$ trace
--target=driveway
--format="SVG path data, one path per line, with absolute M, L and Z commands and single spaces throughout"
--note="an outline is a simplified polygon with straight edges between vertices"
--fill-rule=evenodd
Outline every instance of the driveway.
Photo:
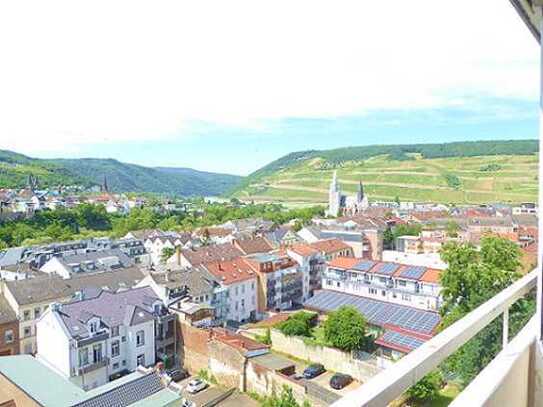
M 342 396 L 347 393 L 359 387 L 361 383 L 355 380 L 341 390 L 337 390 L 333 389 L 330 385 L 330 380 L 334 374 L 334 372 L 327 371 L 320 375 L 315 378 L 308 380 L 322 387 L 327 390 L 335 393 Z
M 196 406 L 199 407 L 217 398 L 227 391 L 214 385 L 209 383 L 207 388 L 195 394 L 190 394 L 184 390 L 189 382 L 197 376 L 193 376 L 183 380 L 177 383 L 183 388 L 182 396 L 187 399 L 195 402 Z

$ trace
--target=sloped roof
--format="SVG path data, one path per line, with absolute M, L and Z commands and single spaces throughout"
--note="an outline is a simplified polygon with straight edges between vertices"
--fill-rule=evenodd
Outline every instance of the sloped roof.
M 235 240 L 234 245 L 243 252 L 244 255 L 248 255 L 258 253 L 265 253 L 273 250 L 273 247 L 269 244 L 265 238 L 261 237 L 258 237 L 250 239 Z
M 203 266 L 220 281 L 224 284 L 228 285 L 230 284 L 237 283 L 256 278 L 256 274 L 253 269 L 242 257 L 236 259 L 224 261 L 213 262 L 204 264 Z
M 129 288 L 135 285 L 144 278 L 142 271 L 137 268 L 133 267 L 109 272 L 96 273 L 85 275 L 75 275 L 69 279 L 53 276 L 43 276 L 30 279 L 5 282 L 6 287 L 12 294 L 19 305 L 23 305 L 47 301 L 52 301 L 62 299 L 70 296 L 84 289 L 93 287 L 112 291 L 116 291 L 121 288 Z
M 186 260 L 194 267 L 209 262 L 223 260 L 228 260 L 242 256 L 243 254 L 240 250 L 230 243 L 229 243 L 215 245 L 205 246 L 195 249 L 187 249 L 181 250 L 181 253 Z
M 323 240 L 312 243 L 311 244 L 312 247 L 320 251 L 328 254 L 337 252 L 346 249 L 350 249 L 350 246 L 341 240 L 337 239 L 329 239 L 327 240 Z

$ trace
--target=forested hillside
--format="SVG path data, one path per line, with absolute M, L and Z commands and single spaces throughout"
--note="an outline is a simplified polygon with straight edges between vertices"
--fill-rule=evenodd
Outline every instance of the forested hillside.
M 184 196 L 196 196 L 219 195 L 231 189 L 240 182 L 241 177 L 232 175 L 205 172 L 184 168 L 153 168 L 124 163 L 111 159 L 38 159 L 29 157 L 9 151 L 0 150 L 0 188 L 19 188 L 24 186 L 29 175 L 37 176 L 41 187 L 51 187 L 61 185 L 81 185 L 85 187 L 101 184 L 105 175 L 111 190 L 117 192 L 146 192 Z

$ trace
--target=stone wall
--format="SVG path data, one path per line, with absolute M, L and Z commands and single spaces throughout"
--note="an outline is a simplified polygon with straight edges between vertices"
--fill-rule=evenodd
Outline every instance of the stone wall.
M 203 369 L 209 369 L 209 340 L 211 336 L 211 332 L 208 330 L 199 329 L 178 321 L 178 329 L 177 329 L 179 345 L 179 358 L 183 367 L 193 374 L 194 374 Z
M 300 337 L 289 337 L 284 335 L 279 331 L 271 329 L 272 349 L 292 356 L 300 359 L 323 364 L 326 369 L 350 375 L 361 382 L 365 382 L 370 378 L 383 370 L 377 366 L 376 360 L 369 355 L 367 361 L 359 360 L 352 357 L 351 353 L 341 351 L 334 348 L 306 344 Z
M 227 387 L 232 388 L 237 388 L 241 391 L 245 391 L 244 377 L 245 375 L 245 357 L 232 347 L 215 340 L 209 343 L 209 368 L 212 374 L 217 378 L 218 382 Z

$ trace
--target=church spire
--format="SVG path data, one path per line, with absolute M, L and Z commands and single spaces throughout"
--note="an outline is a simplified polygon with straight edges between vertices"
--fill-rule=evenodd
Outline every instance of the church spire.
M 102 188 L 102 192 L 106 192 L 105 193 L 109 192 L 109 188 L 108 187 L 106 175 L 104 173 Z

